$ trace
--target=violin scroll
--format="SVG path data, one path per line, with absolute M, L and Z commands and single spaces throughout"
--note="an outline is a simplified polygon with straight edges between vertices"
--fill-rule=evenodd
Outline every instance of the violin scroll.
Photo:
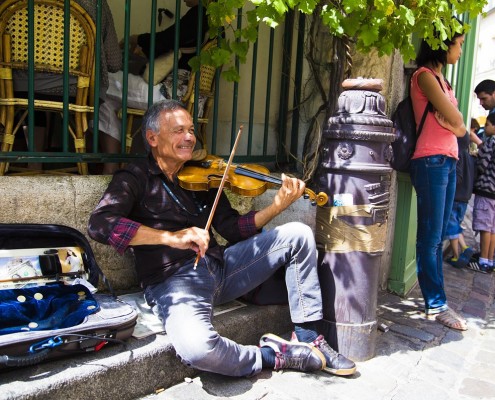
M 317 194 L 313 191 L 310 189 L 306 188 L 303 197 L 310 200 L 312 205 L 316 205 L 321 206 L 325 205 L 328 201 L 328 196 L 325 192 L 320 192 Z

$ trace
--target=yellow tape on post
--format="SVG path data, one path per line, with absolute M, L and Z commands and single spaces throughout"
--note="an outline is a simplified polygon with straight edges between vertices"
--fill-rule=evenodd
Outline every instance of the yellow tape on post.
M 315 237 L 319 247 L 322 246 L 325 252 L 344 253 L 355 251 L 371 253 L 384 251 L 387 227 L 386 223 L 378 223 L 372 224 L 370 219 L 370 224 L 352 224 L 342 218 L 345 216 L 349 217 L 372 218 L 372 214 L 374 206 L 370 205 L 355 205 L 351 206 L 347 206 L 324 208 L 318 207 L 316 214 L 316 229 Z

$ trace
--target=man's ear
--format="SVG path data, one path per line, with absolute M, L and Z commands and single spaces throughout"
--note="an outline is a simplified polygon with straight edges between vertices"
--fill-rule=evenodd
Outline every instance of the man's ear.
M 146 133 L 146 137 L 147 141 L 151 148 L 152 147 L 156 147 L 158 142 L 158 135 L 151 130 L 147 130 Z

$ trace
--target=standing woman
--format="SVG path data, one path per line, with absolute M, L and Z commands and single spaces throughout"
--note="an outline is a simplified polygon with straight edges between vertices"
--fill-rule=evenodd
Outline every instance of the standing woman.
M 448 46 L 447 51 L 441 48 L 433 49 L 423 39 L 416 61 L 418 68 L 412 75 L 410 93 L 413 104 L 415 119 L 418 126 L 428 102 L 432 103 L 430 107 L 411 162 L 411 180 L 417 194 L 418 219 L 417 224 L 417 271 L 419 284 L 425 301 L 425 312 L 428 319 L 433 319 L 450 328 L 460 330 L 467 330 L 466 320 L 448 307 L 444 286 L 443 269 L 442 242 L 453 203 L 456 183 L 456 161 L 458 157 L 457 137 L 463 137 L 466 133 L 462 115 L 457 107 L 457 101 L 452 89 L 443 76 L 442 69 L 448 64 L 455 64 L 460 57 L 465 34 L 455 33 L 452 39 L 443 41 Z

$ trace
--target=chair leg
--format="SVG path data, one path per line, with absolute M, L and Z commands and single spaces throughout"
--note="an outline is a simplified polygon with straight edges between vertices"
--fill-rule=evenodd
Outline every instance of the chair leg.
M 82 114 L 77 114 L 76 112 L 75 119 L 75 127 L 76 131 L 75 134 L 74 143 L 75 149 L 77 153 L 86 153 L 86 147 L 84 126 L 88 125 L 84 118 Z M 88 175 L 88 168 L 87 163 L 79 163 L 77 164 L 79 175 Z
M 83 138 L 79 138 L 75 139 L 74 144 L 75 142 L 75 149 L 77 153 L 85 153 L 86 147 L 85 140 L 84 136 Z M 87 175 L 88 173 L 88 168 L 87 163 L 77 163 L 79 175 Z
M 127 118 L 126 137 L 126 153 L 129 154 L 131 150 L 132 146 L 133 137 L 132 136 L 132 131 L 134 119 L 134 115 L 128 115 Z
M 13 146 L 15 138 L 15 134 L 20 124 L 14 129 L 14 111 L 13 107 L 8 107 L 6 114 L 7 115 L 5 123 L 4 132 L 1 145 L 1 152 L 10 152 Z M 3 176 L 7 172 L 9 164 L 8 162 L 0 162 L 0 176 Z M 27 112 L 23 114 L 25 116 Z

